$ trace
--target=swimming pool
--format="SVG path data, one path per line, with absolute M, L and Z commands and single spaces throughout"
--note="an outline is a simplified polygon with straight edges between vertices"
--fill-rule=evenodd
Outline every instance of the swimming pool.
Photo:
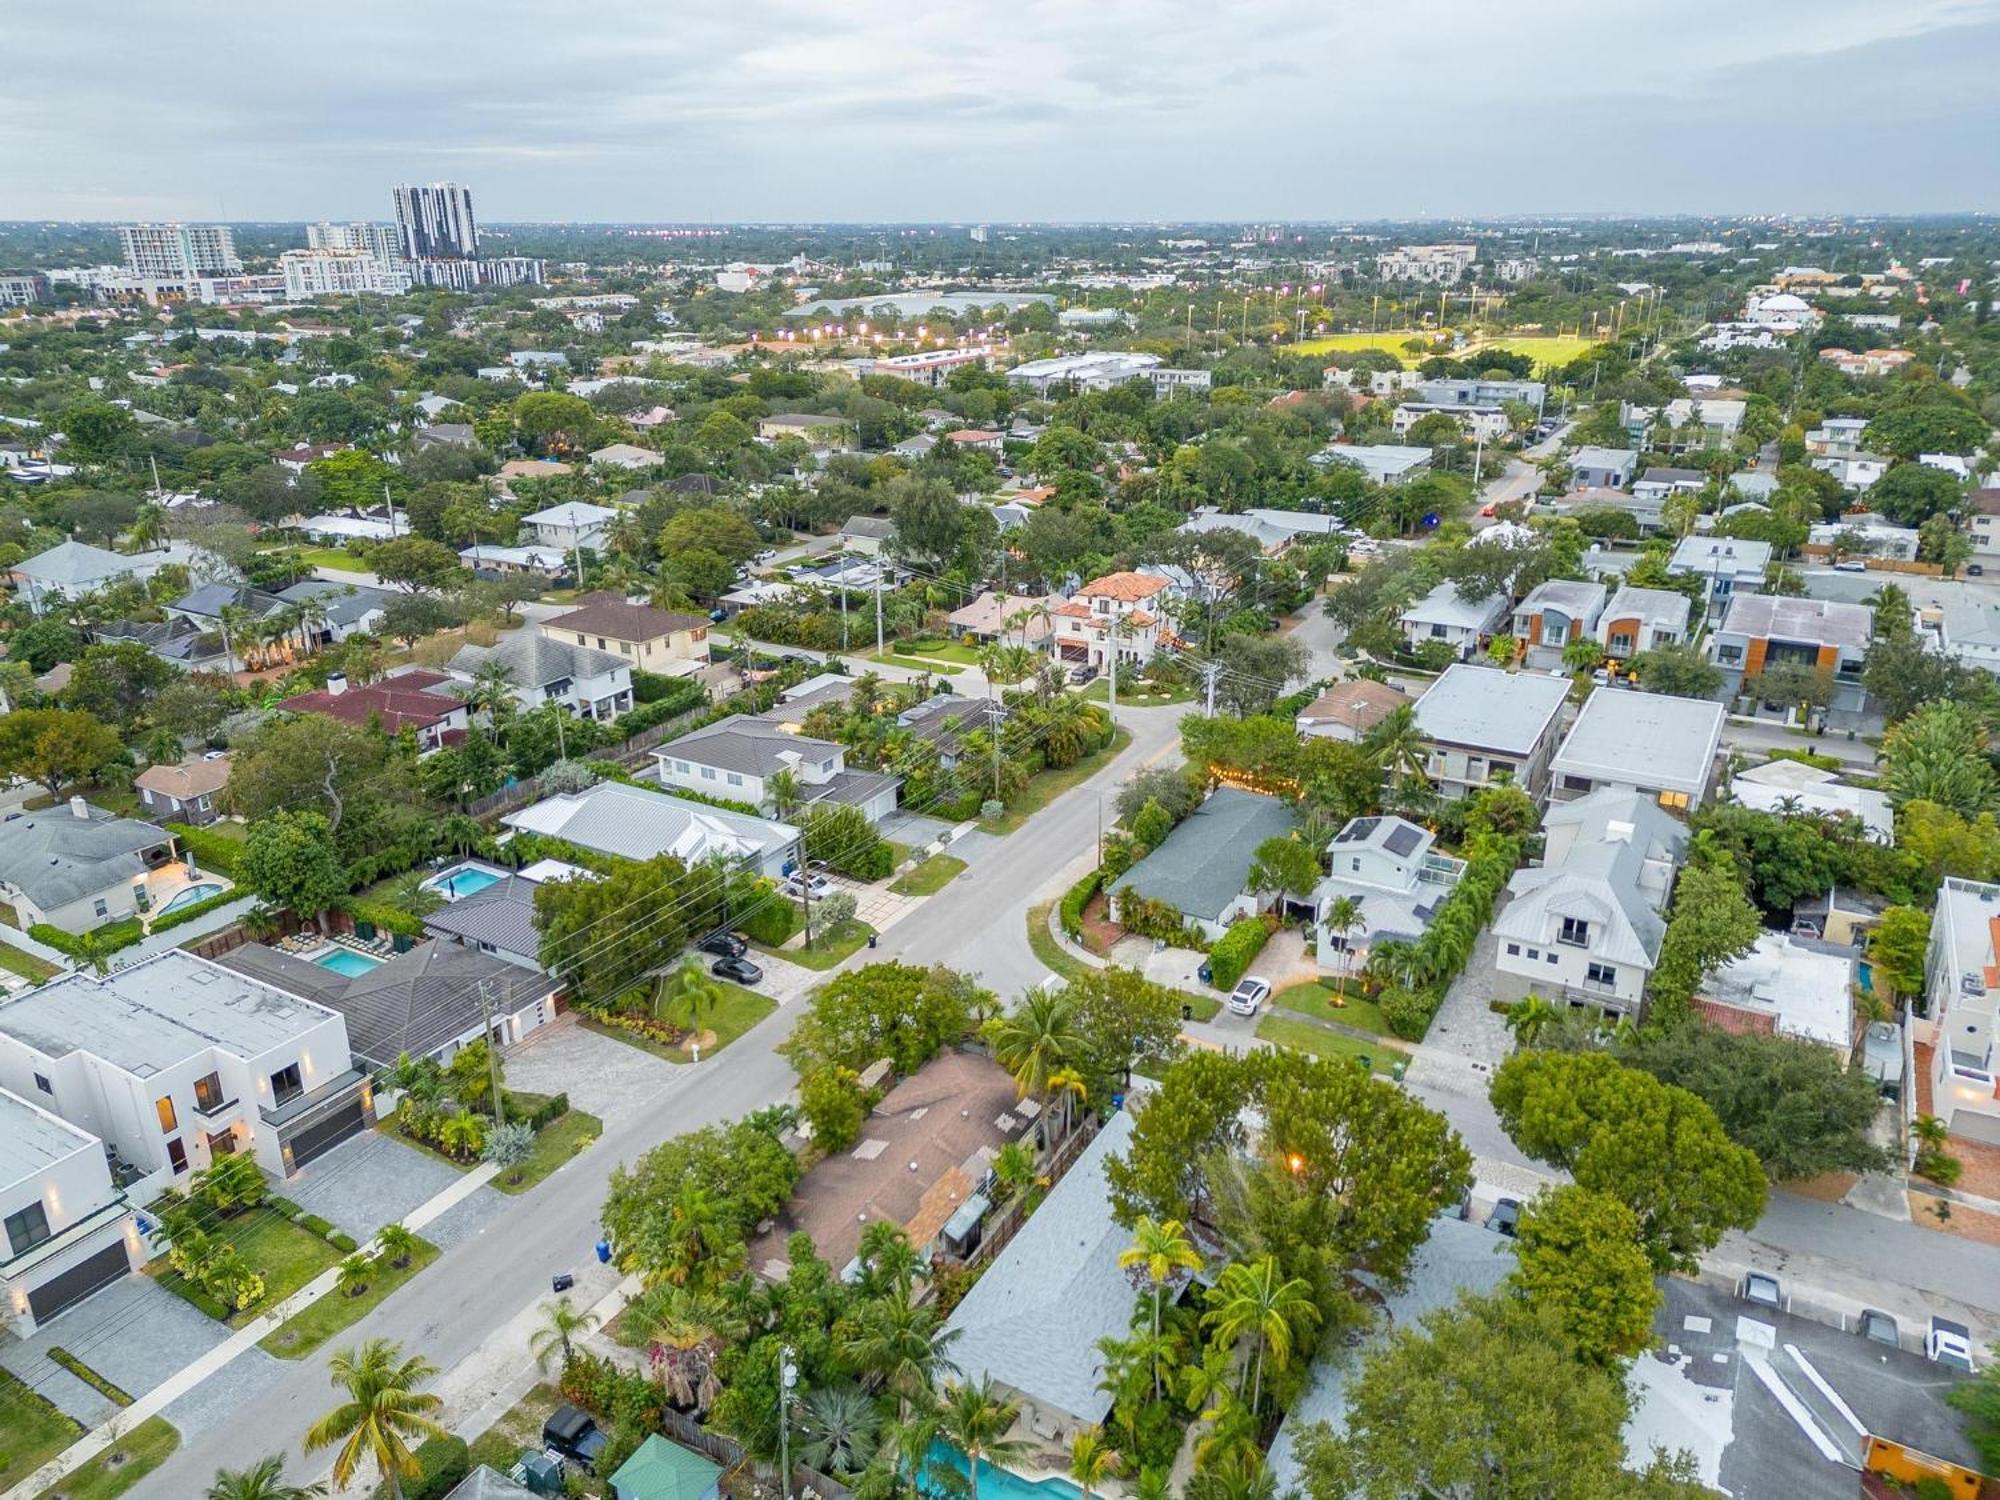
M 336 947 L 311 961 L 317 965 L 343 975 L 354 976 L 366 973 L 379 965 L 382 961 L 346 948 Z
M 459 900 L 495 884 L 504 878 L 502 872 L 483 865 L 466 864 L 444 872 L 425 883 L 448 901 Z
M 979 1493 L 982 1500 L 1082 1500 L 1082 1491 L 1066 1479 L 1053 1475 L 1042 1481 L 1035 1481 L 982 1459 L 979 1472 Z M 959 1451 L 941 1440 L 934 1440 L 926 1453 L 926 1467 L 948 1468 L 963 1476 L 968 1472 L 967 1461 Z M 920 1483 L 926 1494 L 931 1491 Z
M 161 915 L 222 893 L 227 888 L 220 883 L 204 882 L 191 885 L 176 893 L 160 910 Z

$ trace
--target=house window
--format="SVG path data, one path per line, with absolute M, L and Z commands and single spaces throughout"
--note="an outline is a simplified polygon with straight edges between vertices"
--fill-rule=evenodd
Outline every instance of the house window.
M 170 1096 L 164 1096 L 156 1100 L 156 1113 L 162 1132 L 172 1134 L 177 1128 L 177 1117 L 174 1103 Z
M 1531 960 L 1537 960 L 1541 957 L 1540 950 L 1536 948 L 1531 947 L 1526 950 L 1526 957 Z
M 1618 971 L 1612 966 L 1592 961 L 1587 967 L 1586 974 L 1586 982 L 1615 988 Z
M 726 777 L 727 783 L 732 786 L 740 786 L 744 783 L 741 775 L 736 773 L 728 773 Z
M 628 656 L 632 655 L 632 648 L 629 642 L 620 641 L 618 644 L 620 653 Z
M 1552 949 L 1546 952 L 1545 957 L 1547 962 L 1551 965 L 1557 964 L 1559 960 L 1559 955 Z
M 1562 779 L 1563 789 L 1587 794 L 1591 787 L 1590 778 L 1566 774 Z
M 580 646 L 588 646 L 588 638 L 583 634 L 579 633 L 576 637 L 576 643 Z
M 1506 945 L 1506 952 L 1508 956 L 1520 956 L 1522 950 L 1520 945 L 1516 943 L 1510 943 Z
M 18 1212 L 7 1216 L 5 1220 L 5 1227 L 12 1254 L 18 1256 L 49 1239 L 51 1235 L 43 1205 L 38 1202 L 29 1205 Z
M 45 1094 L 53 1095 L 52 1084 L 46 1076 L 36 1072 L 33 1076 L 34 1083 L 37 1089 Z
M 1447 627 L 1441 624 L 1432 624 L 1429 628 L 1430 637 L 1434 639 L 1441 639 L 1446 637 L 1447 633 Z
M 703 766 L 700 770 L 701 779 L 712 781 L 717 780 L 717 775 L 716 771 L 713 767 Z
M 1607 648 L 1610 655 L 1623 657 L 1632 653 L 1634 642 L 1633 636 L 1625 633 L 1613 633 L 1608 637 Z
M 1587 920 L 1565 916 L 1560 919 L 1559 942 L 1565 945 L 1581 947 L 1588 945 L 1589 933 L 1589 924 Z
M 105 899 L 99 898 L 93 902 L 94 914 L 99 917 L 108 917 L 108 907 Z
M 166 1143 L 167 1154 L 172 1172 L 176 1174 L 186 1173 L 188 1166 L 188 1160 L 185 1148 L 179 1137 L 169 1139 Z
M 1499 760 L 1491 760 L 1488 765 L 1488 773 L 1489 779 L 1496 780 L 1504 778 L 1512 778 L 1515 773 L 1515 766 L 1511 762 Z
M 275 1105 L 282 1105 L 302 1095 L 302 1077 L 299 1065 L 294 1063 L 272 1074 L 269 1079 Z
M 606 639 L 599 637 L 596 642 L 597 648 L 601 651 L 607 649 L 606 644 Z
M 1743 660 L 1743 649 L 1740 645 L 1726 644 L 1719 644 L 1716 649 L 1716 655 L 1718 662 L 1727 665 L 1739 665 Z
M 212 1113 L 222 1105 L 224 1101 L 218 1073 L 212 1072 L 196 1081 L 194 1088 L 197 1109 L 205 1113 Z

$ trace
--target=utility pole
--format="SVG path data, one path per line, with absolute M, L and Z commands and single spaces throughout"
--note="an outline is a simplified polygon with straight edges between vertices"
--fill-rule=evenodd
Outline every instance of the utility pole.
M 798 878 L 800 886 L 805 942 L 805 947 L 809 949 L 812 945 L 810 872 L 807 853 L 807 830 L 801 821 L 798 846 Z
M 505 1124 L 504 1103 L 497 1043 L 494 1038 L 491 1002 L 488 979 L 480 979 L 478 986 L 488 1058 L 496 1127 Z
M 1001 750 L 1000 727 L 1002 720 L 1002 708 L 997 699 L 989 701 L 989 714 L 991 722 L 993 797 L 996 802 L 1001 801 Z
M 877 657 L 881 656 L 885 650 L 882 596 L 883 566 L 879 558 L 875 561 L 875 585 L 874 589 L 877 643 Z
M 785 1345 L 780 1350 L 779 1411 L 781 1462 L 781 1500 L 792 1500 L 792 1477 L 789 1460 L 788 1410 L 791 1393 L 797 1382 L 798 1372 L 791 1346 Z
M 1205 717 L 1213 718 L 1215 713 L 1215 692 L 1216 682 L 1222 670 L 1222 664 L 1212 661 L 1203 664 L 1201 668 L 1205 681 L 1204 687 L 1205 697 Z
M 388 484 L 385 480 L 382 486 L 391 538 L 396 537 L 396 513 Z

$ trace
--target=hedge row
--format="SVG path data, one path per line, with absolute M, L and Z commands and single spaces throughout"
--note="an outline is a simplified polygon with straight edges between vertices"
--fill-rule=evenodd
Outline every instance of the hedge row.
M 1083 934 L 1081 918 L 1084 909 L 1097 893 L 1106 878 L 1106 872 L 1100 868 L 1091 871 L 1062 897 L 1059 908 L 1059 920 L 1063 931 L 1074 940 L 1081 941 Z
M 465 1479 L 471 1468 L 468 1444 L 456 1436 L 447 1435 L 428 1439 L 414 1450 L 417 1474 L 401 1477 L 399 1492 L 403 1500 L 441 1500 Z M 390 1500 L 392 1488 L 385 1484 L 375 1491 L 375 1500 Z
M 425 930 L 421 919 L 397 907 L 382 902 L 362 899 L 350 899 L 343 905 L 349 916 L 357 923 L 371 923 L 378 931 L 419 939 L 425 937 Z
M 767 884 L 756 905 L 746 914 L 737 919 L 736 926 L 751 939 L 768 948 L 778 948 L 790 939 L 798 929 L 802 919 L 797 903 L 778 894 Z
M 208 827 L 196 827 L 182 823 L 168 822 L 163 826 L 176 836 L 185 852 L 192 854 L 199 866 L 234 879 L 237 875 L 237 866 L 243 847 L 241 841 L 223 835 Z
M 157 934 L 181 925 L 207 913 L 243 899 L 249 893 L 240 888 L 234 888 L 155 917 L 151 925 L 151 932 Z
M 47 1357 L 95 1389 L 119 1407 L 129 1407 L 134 1400 L 131 1396 L 61 1346 L 50 1346 L 46 1351 Z
M 110 922 L 93 930 L 87 935 L 101 940 L 100 952 L 114 952 L 139 942 L 144 935 L 144 929 L 139 917 L 129 917 Z M 86 960 L 88 956 L 82 937 L 45 923 L 38 923 L 27 928 L 27 935 L 81 962 Z
M 1271 921 L 1260 915 L 1242 918 L 1231 925 L 1220 940 L 1210 948 L 1209 957 L 1212 984 L 1223 991 L 1232 990 L 1266 943 L 1273 929 Z

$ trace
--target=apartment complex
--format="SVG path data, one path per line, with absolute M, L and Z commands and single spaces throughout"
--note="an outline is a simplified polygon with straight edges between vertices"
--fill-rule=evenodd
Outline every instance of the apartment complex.
M 187 282 L 203 277 L 240 275 L 242 268 L 229 227 L 218 225 L 189 225 L 177 223 L 149 223 L 123 226 L 119 231 L 123 256 L 128 274 L 143 281 Z
M 456 183 L 436 183 L 427 185 L 397 185 L 392 191 L 396 222 L 401 237 L 403 257 L 413 261 L 444 260 L 471 260 L 477 258 L 478 238 L 470 189 Z

